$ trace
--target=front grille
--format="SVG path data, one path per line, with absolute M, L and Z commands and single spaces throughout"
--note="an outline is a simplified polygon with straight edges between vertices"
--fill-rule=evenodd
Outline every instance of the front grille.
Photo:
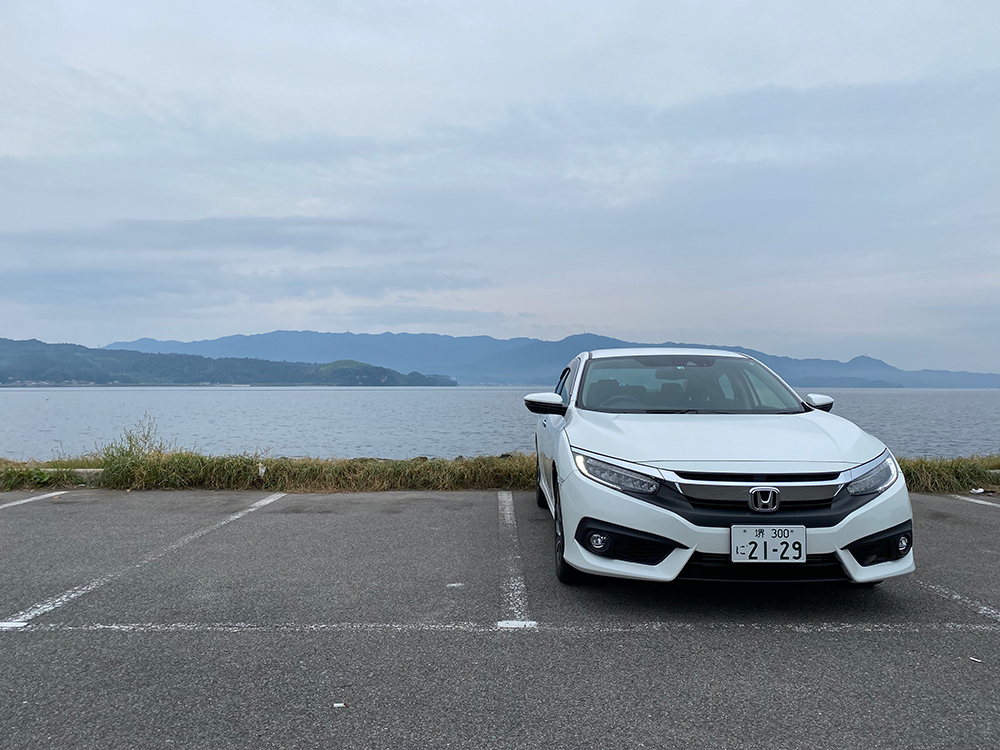
M 754 485 L 689 484 L 684 482 L 678 486 L 684 496 L 692 506 L 698 508 L 719 509 L 746 508 L 750 498 L 749 491 Z M 781 486 L 774 484 L 780 491 L 780 496 L 778 512 L 792 510 L 829 509 L 840 487 L 836 484 L 797 484 Z
M 791 500 L 781 499 L 777 512 L 781 514 L 781 510 L 792 511 L 819 509 L 829 509 L 832 505 L 832 498 L 828 499 L 806 500 Z M 693 507 L 709 509 L 731 509 L 735 507 L 741 508 L 748 507 L 749 498 L 739 500 L 717 499 L 697 499 L 687 496 L 688 500 Z
M 853 496 L 839 482 L 819 484 L 771 484 L 781 490 L 779 509 L 769 514 L 751 510 L 749 503 L 749 490 L 757 484 L 702 484 L 686 481 L 664 481 L 655 495 L 624 490 L 626 494 L 639 501 L 651 504 L 677 514 L 695 526 L 727 528 L 734 524 L 759 523 L 767 519 L 780 523 L 821 528 L 835 526 L 850 514 L 871 500 L 871 496 Z
M 817 582 L 848 581 L 849 579 L 835 554 L 808 555 L 806 563 L 733 563 L 729 555 L 694 552 L 691 558 L 679 575 L 679 579 L 703 581 L 754 582 Z

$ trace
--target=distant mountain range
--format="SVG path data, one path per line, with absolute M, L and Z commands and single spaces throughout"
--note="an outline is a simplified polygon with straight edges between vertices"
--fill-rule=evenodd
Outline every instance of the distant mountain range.
M 70 344 L 47 344 L 36 340 L 18 341 L 0 338 L 0 386 L 31 383 L 153 385 L 182 384 L 388 386 L 455 386 L 455 380 L 442 376 L 426 376 L 414 371 L 405 375 L 395 370 L 346 359 L 323 363 L 276 361 L 248 358 L 211 358 L 188 354 L 159 354 L 125 350 L 94 349 Z
M 343 359 L 357 360 L 396 370 L 444 373 L 464 384 L 502 384 L 553 385 L 564 365 L 581 351 L 630 346 L 651 346 L 593 334 L 579 334 L 555 342 L 528 338 L 498 339 L 487 336 L 455 337 L 436 334 L 385 333 L 381 334 L 327 333 L 308 331 L 276 331 L 262 334 L 229 336 L 212 340 L 185 342 L 147 339 L 109 344 L 107 350 L 132 350 L 150 353 L 192 354 L 207 357 L 249 357 L 263 360 L 320 363 Z M 793 386 L 801 388 L 846 387 L 1000 388 L 1000 375 L 936 370 L 904 371 L 872 357 L 858 357 L 846 362 L 818 359 L 797 359 L 772 355 L 746 348 L 665 342 L 656 346 L 683 346 L 724 349 L 748 354 L 767 364 Z

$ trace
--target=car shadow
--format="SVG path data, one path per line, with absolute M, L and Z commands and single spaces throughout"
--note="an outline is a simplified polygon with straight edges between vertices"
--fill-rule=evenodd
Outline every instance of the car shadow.
M 729 583 L 682 581 L 667 583 L 645 582 L 606 578 L 593 578 L 559 596 L 562 605 L 621 622 L 650 621 L 672 621 L 726 623 L 859 623 L 912 622 L 926 619 L 926 610 L 920 604 L 921 593 L 919 589 L 902 581 L 890 581 L 874 587 L 845 583 Z

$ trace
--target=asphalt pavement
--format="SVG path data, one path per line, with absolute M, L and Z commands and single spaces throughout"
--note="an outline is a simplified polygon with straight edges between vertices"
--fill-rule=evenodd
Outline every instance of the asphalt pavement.
M 914 495 L 916 573 L 872 588 L 825 584 L 799 585 L 652 584 L 606 579 L 575 588 L 557 584 L 551 566 L 552 519 L 535 505 L 533 493 L 462 492 L 306 495 L 222 492 L 125 492 L 82 490 L 0 494 L 0 748 L 326 748 L 997 748 L 1000 737 L 1000 499 Z

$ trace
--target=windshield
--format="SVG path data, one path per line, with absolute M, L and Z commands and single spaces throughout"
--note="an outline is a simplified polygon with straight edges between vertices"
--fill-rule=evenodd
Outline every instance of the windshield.
M 786 386 L 768 369 L 756 361 L 735 357 L 671 355 L 652 355 L 591 359 L 586 364 L 577 403 L 579 408 L 612 413 L 702 413 L 759 414 L 801 413 L 807 410 L 797 395 Z

